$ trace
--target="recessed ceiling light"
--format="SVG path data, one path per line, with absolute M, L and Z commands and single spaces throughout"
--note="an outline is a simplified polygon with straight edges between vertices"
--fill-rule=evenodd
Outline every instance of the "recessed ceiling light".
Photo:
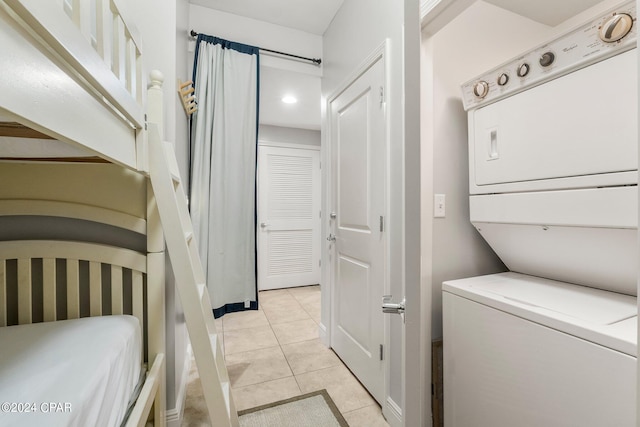
M 293 96 L 289 95 L 282 97 L 282 102 L 286 103 L 287 104 L 293 104 L 297 103 L 298 99 Z

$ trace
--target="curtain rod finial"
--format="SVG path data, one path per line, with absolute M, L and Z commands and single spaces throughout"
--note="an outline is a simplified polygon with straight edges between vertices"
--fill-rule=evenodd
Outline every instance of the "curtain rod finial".
M 196 31 L 192 30 L 190 32 L 191 37 L 197 37 L 198 35 L 198 33 Z

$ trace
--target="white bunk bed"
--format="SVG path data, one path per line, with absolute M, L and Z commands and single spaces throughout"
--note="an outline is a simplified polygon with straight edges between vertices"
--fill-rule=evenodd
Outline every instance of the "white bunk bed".
M 128 426 L 165 425 L 164 238 L 148 174 L 147 120 L 161 128 L 161 75 L 155 73 L 147 102 L 139 37 L 123 0 L 0 0 L 0 43 L 3 52 L 0 61 L 0 215 L 0 221 L 23 221 L 22 234 L 6 242 L 9 227 L 5 226 L 0 249 L 0 338 L 4 349 L 0 351 L 0 400 L 17 404 L 0 413 L 0 425 L 124 425 Z M 40 405 L 54 402 L 63 404 L 61 413 L 46 413 Z M 50 382 L 53 388 L 31 387 L 17 379 L 28 376 L 39 385 Z M 111 349 L 121 346 L 122 355 L 97 353 L 98 344 Z M 108 390 L 107 383 L 117 383 L 115 395 Z M 53 224 L 53 231 L 32 224 Z M 62 220 L 69 235 L 56 228 Z M 109 333 L 117 340 L 104 346 Z M 78 330 L 78 338 L 70 338 L 71 330 Z M 73 373 L 60 370 L 65 364 Z M 80 374 L 95 371 L 96 377 Z M 70 403 L 70 411 L 64 411 L 66 403 Z M 29 401 L 37 406 L 25 407 Z

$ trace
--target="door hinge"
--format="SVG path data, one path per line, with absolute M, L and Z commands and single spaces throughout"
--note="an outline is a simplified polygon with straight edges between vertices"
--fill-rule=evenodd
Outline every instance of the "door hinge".
M 384 349 L 383 344 L 380 344 L 379 347 L 379 357 L 381 361 L 384 360 Z
M 384 105 L 385 101 L 384 87 L 382 86 L 380 86 L 380 106 L 382 107 Z
M 145 114 L 144 117 L 144 122 L 145 130 L 147 130 L 147 114 Z
M 319 211 L 319 218 L 322 218 L 322 211 Z
M 379 228 L 380 232 L 383 232 L 384 230 L 384 218 L 385 217 L 381 216 L 379 218 Z
M 319 267 L 321 267 L 321 258 L 319 261 Z

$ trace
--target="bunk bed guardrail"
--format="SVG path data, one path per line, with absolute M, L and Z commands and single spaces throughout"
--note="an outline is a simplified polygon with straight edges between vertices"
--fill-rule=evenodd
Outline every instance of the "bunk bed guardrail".
M 64 142 L 83 147 L 110 161 L 138 170 L 146 170 L 146 153 L 144 139 L 146 89 L 142 58 L 142 42 L 130 9 L 132 5 L 120 0 L 0 0 L 0 43 L 7 55 L 0 65 L 0 73 L 6 77 L 0 84 L 0 91 L 3 95 L 0 105 L 0 116 L 8 116 L 17 122 Z M 111 118 L 106 118 L 103 109 L 111 111 Z

